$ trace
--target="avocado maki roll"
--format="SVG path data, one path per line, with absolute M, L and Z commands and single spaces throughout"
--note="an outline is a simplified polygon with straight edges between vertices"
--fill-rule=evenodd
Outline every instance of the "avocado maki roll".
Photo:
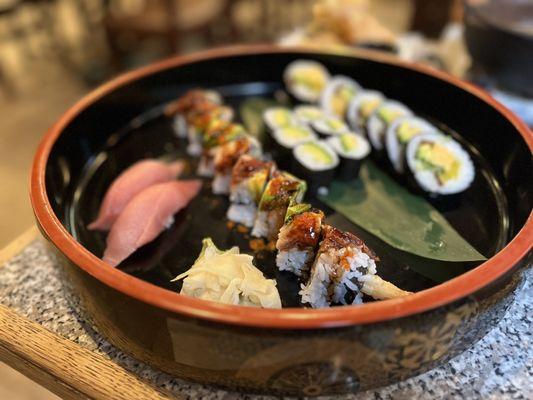
M 343 120 L 333 115 L 324 115 L 323 117 L 312 121 L 311 126 L 314 131 L 318 133 L 320 137 L 325 138 L 334 135 L 338 135 L 342 133 L 348 132 L 349 128 L 348 127 Z
M 263 119 L 268 131 L 272 132 L 277 129 L 297 124 L 298 121 L 291 110 L 285 107 L 270 107 L 264 111 L 263 115 Z
M 228 219 L 235 222 L 240 223 L 248 227 L 252 227 L 257 215 L 257 208 L 266 185 L 275 168 L 272 162 L 266 162 L 247 154 L 241 156 L 233 167 L 232 171 L 230 187 L 230 197 L 231 205 L 228 210 L 227 215 Z
M 214 164 L 215 176 L 212 185 L 213 194 L 230 194 L 230 186 L 233 167 L 241 156 L 245 154 L 248 154 L 254 157 L 261 157 L 261 147 L 258 141 L 254 138 L 248 135 L 246 135 L 227 142 L 217 147 L 216 153 L 214 157 Z
M 366 132 L 366 124 L 368 119 L 372 114 L 380 105 L 385 99 L 385 98 L 381 92 L 369 90 L 365 90 L 360 92 L 353 98 L 348 107 L 346 118 L 350 127 L 357 132 Z
M 342 180 L 351 180 L 357 178 L 362 160 L 370 154 L 370 145 L 367 140 L 363 136 L 352 133 L 345 133 L 340 135 L 331 137 L 326 142 L 332 147 L 339 156 L 340 162 L 337 172 L 337 177 Z
M 326 113 L 331 114 L 343 119 L 345 118 L 348 106 L 357 93 L 361 90 L 361 86 L 354 80 L 345 76 L 334 76 L 328 83 L 321 95 L 320 102 L 321 107 Z
M 187 115 L 194 112 L 198 109 L 202 108 L 202 104 L 209 104 L 213 106 L 220 105 L 222 102 L 222 98 L 218 92 L 211 90 L 193 89 L 188 91 L 180 97 L 166 106 L 164 111 L 165 115 L 174 117 L 172 125 L 175 133 L 177 137 L 183 138 L 187 138 Z
M 335 178 L 336 170 L 339 164 L 339 159 L 337 155 L 325 141 L 318 141 L 302 143 L 293 149 L 293 171 L 308 182 L 309 190 L 312 194 L 316 194 L 320 187 L 327 187 L 331 181 Z
M 306 283 L 301 286 L 300 294 L 302 303 L 307 304 L 314 308 L 328 307 L 332 304 L 358 304 L 362 302 L 362 294 L 361 290 L 364 284 L 363 277 L 376 274 L 376 263 L 379 259 L 375 255 L 358 237 L 351 233 L 342 231 L 329 225 L 323 225 L 320 244 L 314 261 L 312 265 L 309 278 Z
M 383 102 L 372 114 L 367 121 L 367 134 L 371 144 L 374 149 L 379 152 L 382 152 L 384 148 L 385 136 L 387 129 L 394 121 L 396 119 L 403 116 L 411 115 L 412 113 L 406 106 L 396 101 L 389 100 Z
M 276 258 L 276 265 L 280 271 L 285 270 L 300 276 L 308 270 L 315 257 L 315 252 L 320 238 L 322 222 L 324 215 L 322 211 L 313 208 L 308 204 L 291 204 L 288 209 L 285 218 L 284 224 L 279 232 L 276 247 L 278 251 Z
M 457 194 L 467 189 L 473 181 L 475 176 L 475 170 L 474 165 L 469 155 L 457 141 L 448 136 L 429 134 L 423 134 L 412 139 L 407 146 L 406 154 L 407 166 L 418 187 L 426 193 L 433 195 L 448 195 Z
M 286 172 L 276 171 L 268 182 L 259 202 L 257 216 L 252 231 L 252 236 L 259 237 L 263 237 L 269 240 L 276 240 L 278 232 L 283 224 L 287 209 L 290 204 L 296 202 L 301 202 L 306 190 L 306 182 Z
M 295 60 L 288 65 L 284 71 L 283 78 L 288 93 L 294 97 L 298 101 L 308 103 L 313 103 L 318 102 L 321 94 L 330 78 L 328 70 L 319 62 L 308 60 Z
M 413 116 L 407 116 L 398 118 L 391 124 L 387 130 L 385 140 L 386 149 L 388 157 L 395 171 L 403 174 L 405 166 L 405 150 L 408 143 L 415 137 L 422 134 L 438 134 L 439 132 L 436 127 L 431 124 L 427 121 L 421 118 Z
M 292 149 L 298 145 L 305 142 L 318 139 L 317 138 L 316 134 L 309 128 L 303 125 L 296 125 L 292 126 L 288 126 L 277 129 L 273 132 L 273 146 L 272 151 L 274 159 L 278 161 L 279 168 L 290 168 L 290 161 L 292 154 Z
M 309 125 L 314 121 L 323 118 L 325 114 L 323 110 L 317 106 L 309 105 L 301 105 L 294 108 L 294 114 L 299 121 L 304 124 Z

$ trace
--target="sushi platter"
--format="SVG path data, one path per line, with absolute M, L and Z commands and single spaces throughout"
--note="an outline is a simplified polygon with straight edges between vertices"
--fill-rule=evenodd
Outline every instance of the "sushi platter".
M 452 198 L 455 203 L 471 185 L 476 175 L 473 161 L 468 151 L 443 128 L 414 113 L 407 105 L 386 97 L 383 93 L 365 88 L 352 77 L 331 74 L 324 65 L 316 61 L 301 59 L 286 65 L 276 91 L 268 95 L 273 104 L 259 113 L 262 134 L 253 136 L 241 121 L 237 105 L 232 105 L 222 89 L 193 87 L 163 106 L 159 122 L 167 125 L 164 131 L 154 131 L 153 135 L 170 134 L 173 149 L 156 159 L 139 160 L 118 175 L 106 191 L 96 219 L 87 226 L 88 232 L 102 241 L 108 231 L 103 259 L 113 266 L 145 279 L 162 278 L 160 265 L 148 262 L 140 270 L 134 262 L 151 242 L 172 232 L 174 224 L 185 224 L 178 218 L 183 214 L 200 226 L 210 224 L 200 240 L 204 247 L 183 257 L 182 263 L 163 273 L 179 277 L 158 283 L 184 294 L 213 301 L 261 306 L 265 301 L 239 268 L 221 275 L 220 264 L 238 262 L 246 255 L 254 258 L 251 265 L 257 276 L 263 276 L 255 285 L 274 285 L 278 300 L 267 302 L 277 308 L 290 306 L 320 308 L 402 297 L 436 283 L 422 277 L 402 288 L 406 279 L 395 282 L 384 279 L 378 271 L 381 257 L 389 264 L 381 244 L 373 251 L 360 236 L 362 225 L 341 229 L 328 221 L 351 216 L 330 210 L 322 201 L 332 182 L 341 181 L 351 186 L 358 181 L 361 165 L 369 158 L 416 194 L 438 202 Z M 192 204 L 197 196 L 216 204 L 221 219 L 211 224 L 204 214 L 197 215 Z M 454 271 L 463 272 L 485 258 L 479 253 L 479 258 L 469 259 Z M 206 252 L 224 256 L 209 258 L 210 262 L 200 261 Z M 209 281 L 215 281 L 216 290 L 209 288 Z M 200 262 L 202 273 L 194 273 Z M 229 257 L 235 252 L 245 254 Z M 434 268 L 446 268 L 435 263 Z
M 531 262 L 533 171 L 532 164 L 533 134 L 519 119 L 478 88 L 440 72 L 372 53 L 342 54 L 263 46 L 245 46 L 177 57 L 119 77 L 91 93 L 65 113 L 43 138 L 32 168 L 31 197 L 38 226 L 60 258 L 65 280 L 72 285 L 92 323 L 114 346 L 172 376 L 238 391 L 297 397 L 353 393 L 397 382 L 441 365 L 473 345 L 502 319 L 523 279 L 523 271 Z

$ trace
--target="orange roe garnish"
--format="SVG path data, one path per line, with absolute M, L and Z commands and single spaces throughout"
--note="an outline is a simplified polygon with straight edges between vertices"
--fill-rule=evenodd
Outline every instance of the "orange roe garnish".
M 227 228 L 231 230 L 235 225 L 236 224 L 232 221 L 228 221 L 226 225 L 227 225 Z
M 350 250 L 346 252 L 345 256 L 341 259 L 340 264 L 343 269 L 347 271 L 350 271 L 350 264 L 347 259 L 350 257 L 352 257 L 354 255 L 353 251 Z
M 350 270 L 350 266 L 347 260 L 345 259 L 347 258 L 343 258 L 340 263 L 342 268 L 347 271 L 349 271 Z
M 237 226 L 237 231 L 240 233 L 247 233 L 249 229 L 245 226 L 240 224 L 238 225 Z
M 265 249 L 265 243 L 263 239 L 257 238 L 249 241 L 250 248 L 255 252 L 257 252 Z

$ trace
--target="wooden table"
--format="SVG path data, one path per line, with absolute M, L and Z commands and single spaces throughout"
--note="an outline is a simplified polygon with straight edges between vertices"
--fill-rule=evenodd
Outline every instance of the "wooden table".
M 67 399 L 168 399 L 176 397 L 144 381 L 105 357 L 85 349 L 70 341 L 19 315 L 5 306 L 0 305 L 0 360 L 4 362 L 61 397 Z M 39 233 L 33 226 L 0 251 L 0 267 L 38 237 Z
M 246 396 L 184 381 L 158 371 L 130 357 L 108 343 L 92 326 L 76 300 L 70 298 L 52 252 L 39 240 L 36 228 L 31 228 L 0 252 L 0 360 L 6 363 L 63 398 L 70 399 L 155 399 L 205 398 L 221 400 L 258 400 L 266 397 Z M 533 365 L 533 349 L 530 345 L 533 334 L 531 310 L 533 298 L 527 294 L 532 289 L 533 270 L 529 270 L 529 279 L 508 313 L 492 332 L 466 352 L 442 366 L 419 376 L 380 389 L 346 396 L 344 400 L 370 400 L 376 398 L 387 400 L 431 400 L 435 398 L 457 399 L 470 398 L 492 398 L 505 399 L 526 398 L 533 390 L 530 372 Z

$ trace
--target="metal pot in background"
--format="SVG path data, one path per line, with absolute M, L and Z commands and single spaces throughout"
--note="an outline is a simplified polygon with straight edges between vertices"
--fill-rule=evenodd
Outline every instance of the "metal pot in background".
M 510 91 L 523 96 L 533 97 L 533 0 L 465 0 L 465 39 L 474 64 L 474 69 L 479 70 L 487 75 L 501 89 Z

